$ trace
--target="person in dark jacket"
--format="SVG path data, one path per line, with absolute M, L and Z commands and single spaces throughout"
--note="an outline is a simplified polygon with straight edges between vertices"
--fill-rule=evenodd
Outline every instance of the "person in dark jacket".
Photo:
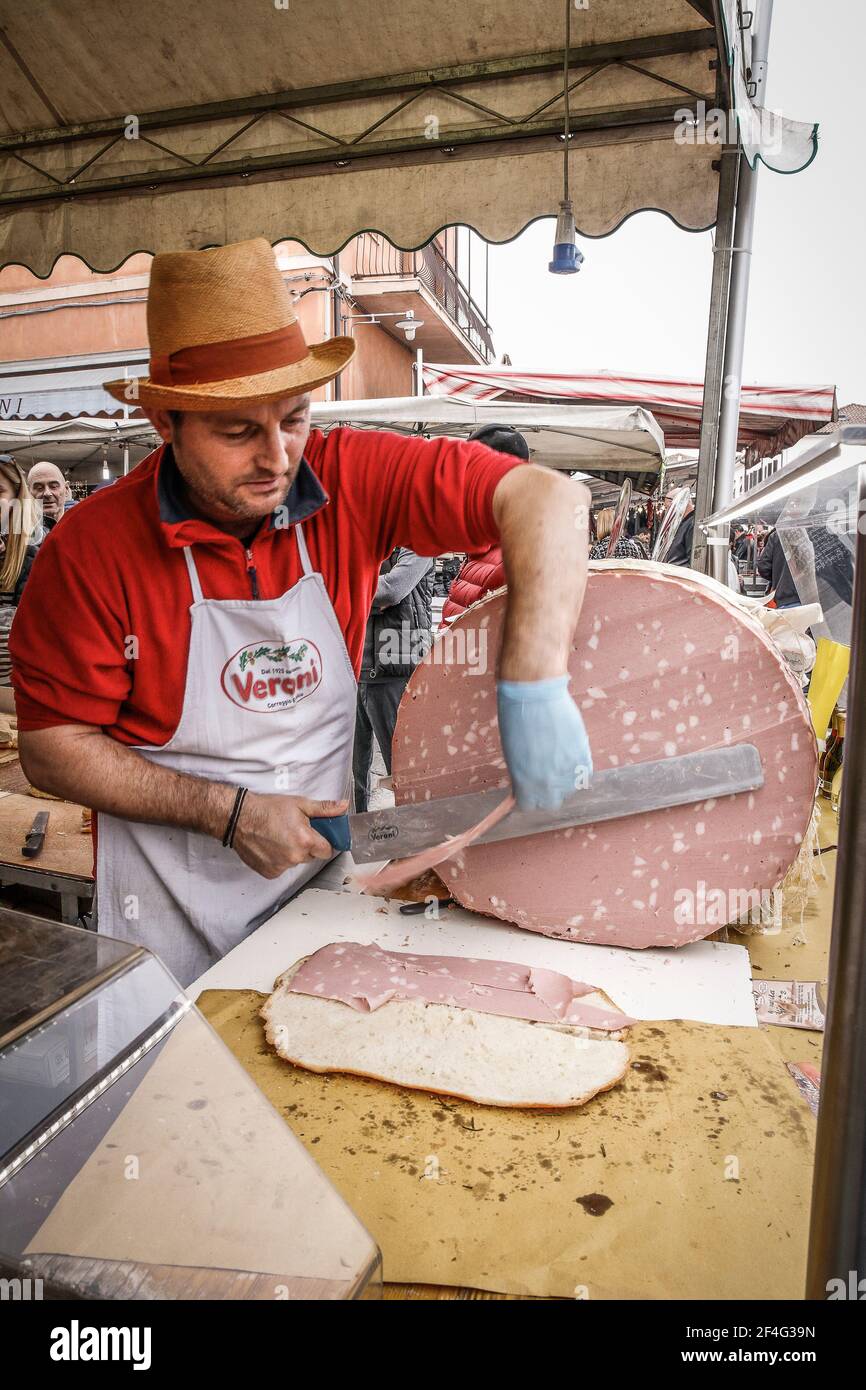
M 501 547 L 496 544 L 479 553 L 467 557 L 452 584 L 442 611 L 442 627 L 447 626 L 473 603 L 491 592 L 505 585 L 506 581 Z M 469 441 L 478 441 L 499 452 L 529 461 L 530 451 L 524 436 L 512 426 L 493 424 L 481 427 L 469 436 Z
M 407 548 L 396 548 L 383 564 L 367 627 L 359 683 L 353 754 L 355 810 L 360 812 L 368 810 L 374 735 L 381 751 L 387 771 L 391 773 L 391 747 L 399 704 L 412 671 L 427 653 L 432 642 L 433 559 L 418 556 Z
M 757 574 L 768 580 L 770 590 L 774 591 L 774 603 L 776 608 L 794 607 L 800 604 L 800 599 L 778 531 L 772 530 L 757 561 Z
M 693 538 L 694 534 L 694 502 L 690 501 L 687 509 L 679 524 L 667 553 L 663 558 L 666 563 L 686 567 L 691 567 Z M 667 507 L 671 505 L 673 493 L 676 489 L 671 489 L 667 495 L 666 500 Z
M 435 596 L 447 599 L 452 584 L 458 574 L 465 559 L 464 555 L 447 555 L 436 559 L 434 567 L 433 588 Z

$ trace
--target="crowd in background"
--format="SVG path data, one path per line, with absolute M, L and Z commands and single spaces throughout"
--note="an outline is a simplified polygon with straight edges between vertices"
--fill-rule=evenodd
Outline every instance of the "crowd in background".
M 444 599 L 440 625 L 445 628 L 469 606 L 506 583 L 501 547 L 493 544 L 478 554 L 432 561 L 400 547 L 385 560 L 369 620 L 358 690 L 354 764 L 356 810 L 367 808 L 374 740 L 379 744 L 388 773 L 392 740 L 400 699 L 415 666 L 430 648 L 434 596 Z M 0 454 L 0 715 L 13 712 L 8 645 L 9 630 L 40 543 L 74 503 L 66 476 L 56 464 L 41 460 L 26 471 L 12 457 Z M 734 527 L 731 536 L 731 582 L 739 588 L 738 571 L 762 578 L 774 593 L 773 606 L 787 607 L 800 601 L 779 535 L 760 520 L 751 526 Z M 594 561 L 609 558 L 647 561 L 653 552 L 652 513 L 646 502 L 638 501 L 627 512 L 611 547 L 611 535 L 617 523 L 615 507 L 598 508 L 591 517 L 589 558 Z M 664 558 L 667 563 L 690 566 L 694 531 L 694 503 L 679 490 L 671 487 L 664 500 L 659 523 L 680 493 L 677 516 Z M 488 425 L 469 437 L 498 451 L 529 461 L 530 452 L 524 436 L 511 426 Z

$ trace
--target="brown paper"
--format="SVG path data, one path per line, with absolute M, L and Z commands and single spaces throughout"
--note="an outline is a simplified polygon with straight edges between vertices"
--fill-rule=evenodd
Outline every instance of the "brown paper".
M 764 1030 L 683 1023 L 640 1024 L 631 1031 L 631 1068 L 622 1084 L 577 1110 L 551 1113 L 497 1110 L 352 1077 L 309 1074 L 279 1059 L 267 1046 L 257 1012 L 264 997 L 250 991 L 210 991 L 200 996 L 199 1007 L 353 1208 L 382 1249 L 386 1281 L 465 1286 L 507 1293 L 588 1298 L 707 1299 L 802 1298 L 807 1244 L 814 1122 Z

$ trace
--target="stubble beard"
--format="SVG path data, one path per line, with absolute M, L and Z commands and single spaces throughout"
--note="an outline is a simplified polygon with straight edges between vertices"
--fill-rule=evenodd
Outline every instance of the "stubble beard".
M 254 497 L 244 497 L 241 483 L 232 488 L 222 488 L 202 470 L 185 461 L 175 443 L 174 448 L 175 459 L 189 500 L 196 511 L 213 524 L 225 528 L 251 526 L 267 517 L 278 507 L 286 502 L 297 468 L 286 474 L 282 491 L 275 489 L 273 494 L 257 502 Z

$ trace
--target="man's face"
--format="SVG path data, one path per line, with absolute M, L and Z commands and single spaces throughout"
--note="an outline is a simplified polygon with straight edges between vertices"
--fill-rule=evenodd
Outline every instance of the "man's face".
M 176 462 L 196 509 L 223 529 L 243 536 L 284 501 L 298 471 L 310 428 L 310 395 L 286 397 L 276 402 L 211 413 L 186 412 L 175 421 L 165 411 L 154 411 L 150 418 L 163 439 L 172 444 Z
M 42 503 L 43 515 L 55 519 L 61 515 L 65 503 L 71 496 L 68 484 L 57 466 L 50 463 L 38 463 L 32 468 L 28 476 L 28 484 L 33 497 Z

